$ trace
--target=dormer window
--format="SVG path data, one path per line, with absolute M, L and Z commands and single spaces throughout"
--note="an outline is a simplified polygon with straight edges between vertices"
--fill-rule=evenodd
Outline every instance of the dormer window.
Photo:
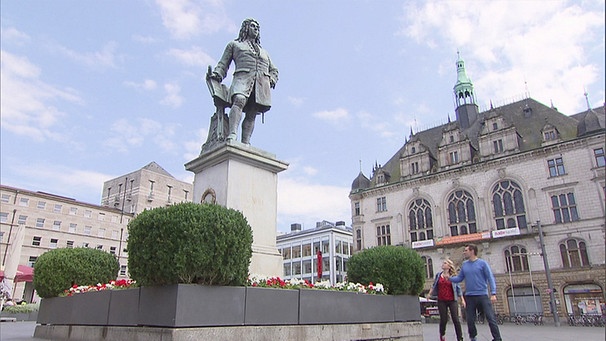
M 556 136 L 555 131 L 551 130 L 544 133 L 544 140 L 547 141 L 555 140 L 556 138 Z
M 413 146 L 411 149 L 411 153 L 413 154 L 416 153 L 416 148 Z
M 379 174 L 377 177 L 377 183 L 379 184 L 383 184 L 385 182 L 385 178 L 383 174 Z
M 449 138 L 450 143 L 453 143 L 454 141 L 454 136 L 450 135 Z
M 492 125 L 493 131 L 499 130 L 498 129 L 498 124 L 495 122 L 494 121 Z

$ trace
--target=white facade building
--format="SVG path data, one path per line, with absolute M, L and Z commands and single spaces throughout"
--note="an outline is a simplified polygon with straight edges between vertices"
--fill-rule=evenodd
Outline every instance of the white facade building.
M 276 242 L 277 247 L 284 259 L 284 274 L 283 279 L 291 279 L 295 278 L 307 280 L 312 283 L 322 280 L 329 280 L 332 285 L 340 282 L 344 282 L 346 278 L 347 262 L 353 251 L 352 230 L 341 221 L 334 224 L 327 221 L 322 221 L 313 229 L 301 230 L 301 224 L 292 224 L 290 233 L 279 235 Z M 322 267 L 321 276 L 318 275 L 319 259 L 321 259 Z M 320 258 L 318 252 L 322 253 Z
M 497 280 L 497 312 L 507 314 L 550 313 L 550 290 L 554 290 L 557 309 L 560 314 L 606 313 L 605 294 L 605 123 L 604 106 L 587 110 L 572 116 L 565 115 L 530 98 L 480 112 L 476 104 L 473 85 L 466 75 L 463 61 L 459 58 L 457 65 L 458 78 L 454 88 L 457 120 L 437 127 L 411 134 L 404 144 L 385 165 L 375 167 L 370 179 L 361 172 L 353 182 L 350 194 L 355 250 L 386 244 L 415 248 L 426 262 L 426 291 L 444 259 L 449 258 L 460 265 L 463 260 L 462 251 L 466 242 L 478 245 L 481 257 L 490 264 Z M 554 286 L 549 288 L 539 242 L 538 223 L 543 228 L 546 254 Z

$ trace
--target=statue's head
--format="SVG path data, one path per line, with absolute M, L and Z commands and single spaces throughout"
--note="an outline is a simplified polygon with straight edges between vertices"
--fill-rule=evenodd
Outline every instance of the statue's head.
M 251 18 L 246 18 L 242 23 L 238 38 L 235 40 L 239 41 L 243 41 L 246 40 L 249 34 L 250 25 L 253 24 L 260 28 L 259 22 Z M 260 31 L 255 40 L 256 43 L 260 44 Z

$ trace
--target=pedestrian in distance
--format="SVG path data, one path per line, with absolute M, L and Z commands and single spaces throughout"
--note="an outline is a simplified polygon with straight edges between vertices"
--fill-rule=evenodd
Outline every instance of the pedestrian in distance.
M 494 341 L 502 341 L 500 334 L 492 304 L 497 301 L 496 292 L 496 282 L 490 267 L 487 262 L 477 256 L 478 251 L 477 246 L 470 244 L 465 246 L 463 253 L 465 260 L 458 275 L 451 277 L 447 274 L 444 276 L 452 282 L 459 283 L 465 280 L 465 289 L 466 315 L 469 335 L 472 341 L 476 341 L 477 331 L 475 323 L 477 308 L 480 306 L 488 323 Z M 488 285 L 490 285 L 490 297 L 488 297 Z
M 440 336 L 440 341 L 445 341 L 446 326 L 448 321 L 448 310 L 450 310 L 450 316 L 455 329 L 456 336 L 458 341 L 462 341 L 463 339 L 462 331 L 458 313 L 458 300 L 461 299 L 461 303 L 465 308 L 465 299 L 463 298 L 461 289 L 458 283 L 451 282 L 448 277 L 457 275 L 453 261 L 447 258 L 442 264 L 442 271 L 436 274 L 431 290 L 429 292 L 428 297 L 437 297 L 440 320 L 439 326 Z

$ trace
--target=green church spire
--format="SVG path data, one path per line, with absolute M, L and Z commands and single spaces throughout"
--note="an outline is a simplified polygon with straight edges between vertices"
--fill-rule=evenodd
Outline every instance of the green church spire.
M 467 75 L 465 69 L 465 63 L 461 57 L 459 52 L 457 52 L 458 57 L 456 62 L 457 68 L 457 81 L 454 87 L 454 91 L 456 104 L 456 107 L 466 104 L 475 104 L 475 96 L 471 79 Z

